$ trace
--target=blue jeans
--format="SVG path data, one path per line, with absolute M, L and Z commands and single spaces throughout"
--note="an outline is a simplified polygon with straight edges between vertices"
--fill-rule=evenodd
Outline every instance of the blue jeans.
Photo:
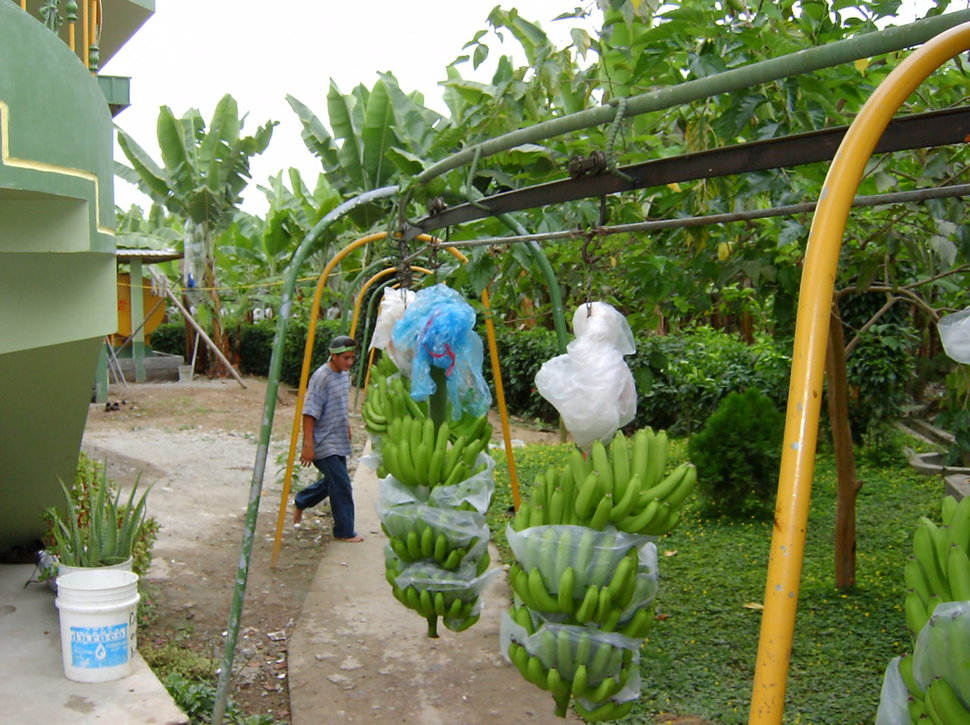
M 334 521 L 333 534 L 335 538 L 352 538 L 356 536 L 355 527 L 355 513 L 351 482 L 346 467 L 346 458 L 337 454 L 320 459 L 314 459 L 314 466 L 324 475 L 321 479 L 297 493 L 295 497 L 295 507 L 303 510 L 319 503 L 329 496 L 331 503 L 331 509 Z

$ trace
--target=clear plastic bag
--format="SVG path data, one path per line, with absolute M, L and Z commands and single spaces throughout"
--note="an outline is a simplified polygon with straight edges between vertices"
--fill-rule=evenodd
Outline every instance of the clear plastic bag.
M 944 350 L 949 357 L 958 362 L 965 364 L 970 363 L 970 307 L 961 311 L 942 317 L 937 324 L 938 331 Z
M 574 316 L 574 331 L 577 337 L 567 345 L 567 353 L 548 360 L 540 368 L 535 377 L 537 391 L 556 408 L 578 447 L 587 448 L 596 440 L 609 441 L 618 429 L 635 418 L 637 400 L 635 382 L 623 356 L 635 352 L 632 334 L 624 318 L 612 307 L 603 303 L 590 303 L 592 314 L 587 315 L 587 305 L 581 306 Z
M 476 313 L 459 293 L 441 283 L 419 291 L 392 330 L 391 342 L 399 354 L 407 351 L 413 356 L 409 368 L 411 383 L 411 397 L 421 402 L 435 392 L 436 386 L 431 377 L 431 365 L 444 369 L 452 416 L 457 420 L 463 411 L 475 416 L 485 414 L 491 403 L 491 393 L 482 375 L 483 347 L 481 339 L 474 330 Z
M 582 526 L 570 525 L 544 525 L 516 531 L 509 525 L 506 531 L 507 541 L 519 564 L 526 570 L 538 568 L 551 594 L 558 592 L 559 580 L 564 570 L 571 565 L 574 569 L 576 586 L 583 587 L 594 586 L 601 587 L 609 582 L 617 566 L 632 547 L 637 549 L 639 562 L 638 571 L 658 579 L 656 547 L 649 537 L 616 531 L 611 527 L 601 531 Z
M 897 656 L 890 661 L 885 671 L 878 708 L 876 714 L 875 725 L 911 725 L 912 721 L 907 705 L 909 693 L 899 671 L 899 662 L 901 658 Z
M 938 604 L 930 618 L 918 635 L 913 654 L 913 675 L 919 686 L 925 690 L 934 678 L 941 677 L 947 681 L 965 706 L 970 710 L 970 601 L 951 601 Z
M 529 654 L 538 657 L 546 670 L 555 668 L 564 680 L 573 680 L 579 665 L 585 665 L 589 684 L 594 687 L 607 678 L 625 679 L 622 689 L 608 699 L 620 703 L 637 699 L 640 693 L 639 656 L 641 641 L 613 632 L 609 633 L 583 626 L 549 622 L 535 616 L 537 627 L 532 634 L 513 620 L 506 610 L 500 619 L 500 649 L 508 661 L 508 643 L 513 641 L 525 648 Z M 583 703 L 591 708 L 599 703 Z

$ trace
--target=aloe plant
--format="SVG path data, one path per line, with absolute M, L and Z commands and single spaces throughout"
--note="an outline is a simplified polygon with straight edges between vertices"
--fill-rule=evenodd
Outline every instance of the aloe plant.
M 122 563 L 130 557 L 146 516 L 145 505 L 150 486 L 136 500 L 139 484 L 137 479 L 125 501 L 120 490 L 112 495 L 111 486 L 103 467 L 99 476 L 88 486 L 82 487 L 77 501 L 65 484 L 60 482 L 65 497 L 67 512 L 64 516 L 55 508 L 47 509 L 47 515 L 51 523 L 49 550 L 61 564 L 80 567 L 107 566 Z

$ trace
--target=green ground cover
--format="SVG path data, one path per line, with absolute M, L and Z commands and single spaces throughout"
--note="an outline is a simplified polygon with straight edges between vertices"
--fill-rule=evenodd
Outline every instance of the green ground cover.
M 832 455 L 821 453 L 816 466 L 784 722 L 811 725 L 872 723 L 876 712 L 884 669 L 893 656 L 912 650 L 902 611 L 904 593 L 903 566 L 910 553 L 911 538 L 918 516 L 925 515 L 939 521 L 943 487 L 941 479 L 917 475 L 900 459 L 879 466 L 860 461 L 858 476 L 864 483 L 857 502 L 857 587 L 846 593 L 835 589 L 833 541 L 836 479 Z M 772 523 L 765 521 L 703 518 L 692 501 L 679 527 L 658 541 L 661 583 L 657 601 L 658 620 L 641 653 L 642 697 L 627 722 L 654 723 L 658 713 L 702 716 L 716 723 L 747 723 Z M 569 446 L 530 446 L 516 450 L 516 468 L 524 496 L 536 472 L 563 460 Z M 489 520 L 503 556 L 508 556 L 504 534 L 511 498 L 504 456 L 497 456 L 497 492 Z M 674 463 L 685 455 L 684 441 L 674 441 L 670 452 Z

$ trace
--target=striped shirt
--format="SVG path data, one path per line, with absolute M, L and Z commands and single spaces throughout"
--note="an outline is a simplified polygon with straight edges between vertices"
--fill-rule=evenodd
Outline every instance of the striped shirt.
M 348 431 L 348 405 L 350 382 L 348 373 L 334 371 L 327 362 L 315 371 L 308 382 L 302 413 L 313 417 L 316 421 L 313 432 L 314 458 L 319 459 L 334 455 L 350 456 L 351 448 Z

